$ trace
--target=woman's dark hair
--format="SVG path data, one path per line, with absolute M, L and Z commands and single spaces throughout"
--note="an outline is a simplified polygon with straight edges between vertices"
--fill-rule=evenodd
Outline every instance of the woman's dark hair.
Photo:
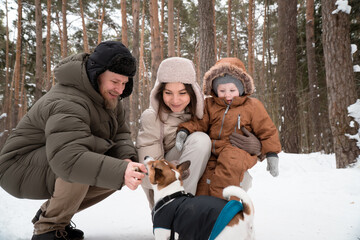
M 172 112 L 170 108 L 166 105 L 163 99 L 163 92 L 167 83 L 160 83 L 160 85 L 158 89 L 158 91 L 155 96 L 155 99 L 158 100 L 159 104 L 159 107 L 157 112 L 157 116 L 160 120 L 160 121 L 164 122 L 162 118 L 161 117 L 161 111 L 168 113 Z M 190 97 L 190 102 L 186 108 L 187 112 L 191 114 L 192 117 L 194 117 L 196 113 L 196 111 L 197 99 L 194 91 L 191 85 L 192 84 L 184 84 L 186 90 Z

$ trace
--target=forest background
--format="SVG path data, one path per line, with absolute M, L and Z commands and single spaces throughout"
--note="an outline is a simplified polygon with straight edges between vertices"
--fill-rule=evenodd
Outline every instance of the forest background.
M 360 154 L 359 125 L 349 114 L 349 106 L 360 103 L 360 51 L 356 51 L 360 44 L 360 1 L 356 0 L 247 0 L 142 0 L 64 0 L 60 1 L 42 0 L 0 0 L 0 149 L 11 131 L 32 105 L 56 83 L 53 73 L 54 68 L 61 59 L 79 52 L 91 53 L 98 43 L 105 40 L 120 40 L 128 47 L 137 60 L 138 67 L 132 96 L 124 100 L 134 142 L 139 126 L 139 116 L 149 105 L 149 94 L 155 82 L 157 69 L 161 61 L 167 57 L 178 56 L 191 59 L 196 66 L 198 81 L 201 87 L 203 74 L 219 59 L 225 57 L 238 57 L 245 63 L 248 73 L 254 78 L 256 91 L 253 95 L 262 101 L 279 130 L 283 151 L 290 153 L 307 153 L 314 152 L 335 153 L 337 167 L 342 168 L 354 164 Z

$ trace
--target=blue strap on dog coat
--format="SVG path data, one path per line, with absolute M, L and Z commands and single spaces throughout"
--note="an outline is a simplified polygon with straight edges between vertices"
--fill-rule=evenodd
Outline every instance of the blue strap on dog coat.
M 225 206 L 218 217 L 212 230 L 209 240 L 214 240 L 227 225 L 235 215 L 239 212 L 243 210 L 243 206 L 241 202 L 234 200 L 230 200 Z

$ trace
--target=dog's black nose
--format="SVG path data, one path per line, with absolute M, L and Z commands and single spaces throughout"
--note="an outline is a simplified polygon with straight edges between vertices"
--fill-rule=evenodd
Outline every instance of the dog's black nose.
M 149 161 L 155 160 L 150 156 L 145 156 L 144 158 L 144 162 Z

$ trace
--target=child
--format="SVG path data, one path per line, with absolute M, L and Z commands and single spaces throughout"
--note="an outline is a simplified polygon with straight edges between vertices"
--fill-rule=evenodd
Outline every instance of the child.
M 204 173 L 198 184 L 197 195 L 210 195 L 222 198 L 222 191 L 224 187 L 231 185 L 235 185 L 239 186 L 244 177 L 244 173 L 256 164 L 258 157 L 256 154 L 252 155 L 240 148 L 231 144 L 230 140 L 232 133 L 243 134 L 240 128 L 245 127 L 244 133 L 248 135 L 250 131 L 261 141 L 261 154 L 266 155 L 268 163 L 268 169 L 273 176 L 278 176 L 278 158 L 277 153 L 281 152 L 281 147 L 277 130 L 263 105 L 259 100 L 250 97 L 254 90 L 254 83 L 252 78 L 246 71 L 242 61 L 236 58 L 225 58 L 218 61 L 204 76 L 204 91 L 205 95 L 211 95 L 205 101 L 205 106 L 203 119 L 193 119 L 179 125 L 176 141 L 176 147 L 180 150 L 187 136 L 196 131 L 200 131 L 208 133 L 212 142 L 212 153 Z

